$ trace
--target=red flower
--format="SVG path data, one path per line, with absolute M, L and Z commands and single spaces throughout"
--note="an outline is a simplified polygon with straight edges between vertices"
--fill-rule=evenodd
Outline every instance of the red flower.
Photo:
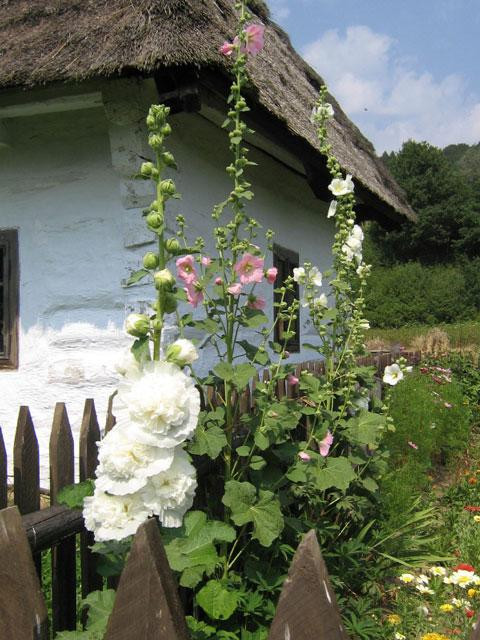
M 468 619 L 474 617 L 475 614 L 474 611 L 468 609 L 467 608 L 465 612 Z
M 480 512 L 480 506 L 464 506 L 464 510 L 471 512 Z
M 461 563 L 454 567 L 453 570 L 454 571 L 462 570 L 470 572 L 475 572 L 475 571 L 474 567 L 468 564 Z

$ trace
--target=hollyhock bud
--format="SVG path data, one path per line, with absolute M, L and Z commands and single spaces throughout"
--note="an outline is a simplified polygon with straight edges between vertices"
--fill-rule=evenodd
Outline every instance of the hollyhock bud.
M 201 264 L 206 267 L 207 267 L 211 264 L 212 260 L 211 258 L 207 256 L 203 256 L 201 259 Z
M 238 283 L 234 283 L 234 284 L 228 287 L 227 291 L 232 295 L 236 297 L 241 294 L 242 288 L 242 284 Z
M 160 289 L 164 289 L 168 290 L 173 287 L 175 283 L 175 279 L 171 272 L 167 269 L 163 269 L 158 271 L 154 274 L 154 279 L 156 288 L 160 290 Z
M 141 176 L 145 178 L 150 178 L 152 175 L 153 171 L 155 168 L 152 162 L 145 162 L 141 164 L 140 172 Z
M 165 179 L 167 180 L 162 180 L 160 183 L 160 190 L 163 196 L 167 198 L 172 197 L 176 194 L 176 189 L 174 181 L 170 179 Z
M 148 141 L 150 146 L 155 150 L 159 150 L 162 148 L 163 144 L 163 136 L 162 136 L 158 134 L 151 134 L 149 137 Z
M 148 252 L 144 255 L 143 260 L 143 266 L 147 269 L 155 269 L 158 265 L 158 261 L 159 261 L 158 257 L 155 253 L 151 252 Z
M 167 167 L 171 167 L 176 168 L 176 164 L 175 159 L 172 153 L 168 151 L 166 151 L 161 154 L 161 158 L 164 163 Z
M 167 361 L 172 362 L 181 367 L 191 364 L 199 358 L 198 352 L 192 342 L 186 339 L 178 339 L 168 347 L 166 354 Z
M 165 313 L 173 313 L 177 310 L 178 302 L 174 294 L 170 292 L 166 292 L 164 295 L 163 304 L 163 309 Z
M 222 278 L 218 277 L 214 279 L 216 280 L 214 281 L 216 285 L 220 286 L 224 283 L 223 282 Z
M 298 457 L 304 462 L 308 462 L 311 460 L 311 456 L 307 453 L 303 451 L 302 451 L 298 453 Z
M 154 128 L 156 123 L 155 120 L 155 118 L 150 112 L 146 119 L 147 128 L 152 129 Z
M 291 385 L 297 385 L 299 382 L 299 378 L 292 374 L 289 374 L 287 378 L 288 383 Z
M 275 281 L 278 273 L 278 269 L 275 267 L 270 267 L 266 272 L 266 278 L 269 284 L 274 284 Z
M 166 241 L 165 246 L 168 252 L 174 255 L 176 255 L 179 250 L 181 249 L 179 241 L 175 238 L 168 238 Z
M 137 337 L 141 337 L 145 336 L 148 332 L 150 327 L 150 322 L 149 317 L 144 314 L 132 313 L 127 316 L 125 324 L 126 330 L 130 335 Z
M 146 221 L 149 227 L 155 230 L 159 229 L 163 224 L 164 220 L 163 215 L 156 211 L 151 211 L 146 217 Z
M 166 136 L 170 135 L 172 131 L 171 126 L 167 123 L 165 123 L 161 128 L 161 134 L 166 137 Z

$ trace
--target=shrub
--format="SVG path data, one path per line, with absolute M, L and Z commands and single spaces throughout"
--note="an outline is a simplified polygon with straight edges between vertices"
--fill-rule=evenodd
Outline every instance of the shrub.
M 466 279 L 459 267 L 442 265 L 426 267 L 416 262 L 390 267 L 377 267 L 373 269 L 369 289 L 366 296 L 366 312 L 371 325 L 377 327 L 397 327 L 422 323 L 429 325 L 442 322 L 452 322 L 459 319 L 467 319 L 475 316 L 476 311 L 467 289 Z

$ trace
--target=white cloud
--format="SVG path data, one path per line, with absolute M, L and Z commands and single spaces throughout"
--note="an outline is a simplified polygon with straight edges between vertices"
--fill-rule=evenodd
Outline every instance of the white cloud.
M 465 80 L 461 75 L 453 74 L 437 79 L 427 72 L 419 73 L 415 68 L 415 58 L 403 59 L 396 54 L 396 42 L 387 35 L 374 32 L 368 26 L 349 26 L 343 35 L 337 30 L 330 30 L 304 48 L 303 53 L 308 62 L 314 66 L 325 79 L 333 93 L 347 113 L 373 142 L 380 153 L 384 150 L 398 149 L 406 139 L 426 140 L 438 146 L 459 142 L 476 143 L 480 136 L 480 100 L 470 95 Z
M 290 16 L 291 12 L 291 8 L 289 5 L 289 0 L 269 0 L 268 5 L 271 11 L 273 20 L 274 20 L 280 23 L 285 20 Z

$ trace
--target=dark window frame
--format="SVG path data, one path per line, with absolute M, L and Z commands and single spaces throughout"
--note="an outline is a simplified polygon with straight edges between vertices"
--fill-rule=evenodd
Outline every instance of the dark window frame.
M 3 295 L 3 303 L 0 312 L 3 307 L 3 348 L 0 352 L 0 369 L 17 369 L 19 364 L 18 343 L 19 313 L 19 262 L 18 239 L 18 231 L 13 229 L 0 229 L 0 258 L 3 262 L 3 286 L 0 290 L 0 295 Z
M 288 274 L 293 276 L 293 269 L 299 266 L 299 253 L 276 244 L 273 245 L 273 266 L 278 269 L 278 274 L 276 284 L 277 288 L 283 286 L 284 281 Z M 293 353 L 297 353 L 301 351 L 300 334 L 300 324 L 299 313 L 297 313 L 297 319 L 294 326 L 295 336 L 287 342 L 287 350 Z M 276 342 L 282 342 L 282 329 L 281 322 L 277 322 L 275 326 L 275 331 L 274 338 Z M 299 299 L 299 287 L 295 282 L 294 298 Z M 281 295 L 275 292 L 274 297 L 274 302 L 280 302 Z M 278 307 L 274 307 L 274 318 L 278 311 Z

